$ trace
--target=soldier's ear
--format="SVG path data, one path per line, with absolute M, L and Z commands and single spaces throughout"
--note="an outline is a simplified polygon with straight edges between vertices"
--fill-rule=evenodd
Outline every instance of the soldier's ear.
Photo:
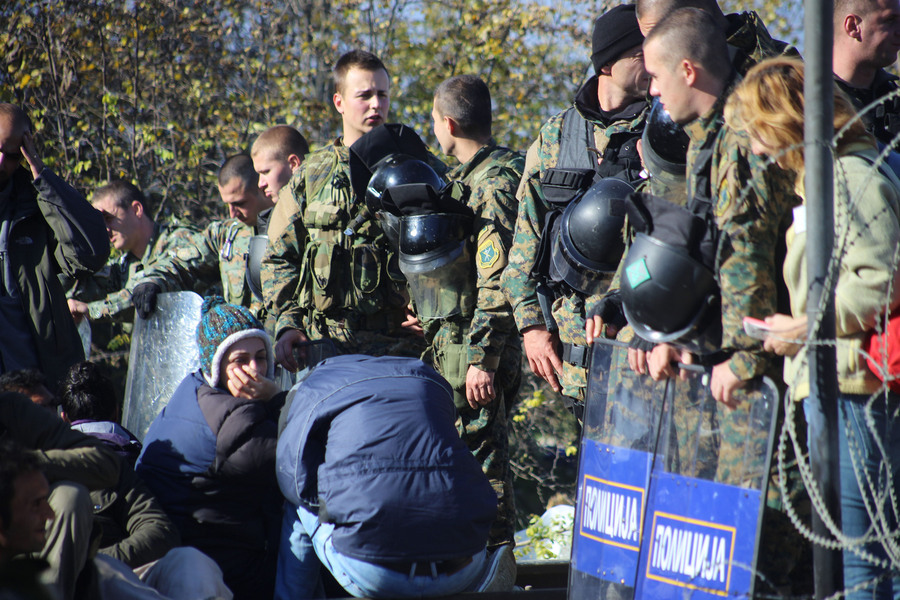
M 288 165 L 290 166 L 292 173 L 303 163 L 303 158 L 302 158 L 295 154 L 290 154 L 287 158 Z
M 132 209 L 135 214 L 138 218 L 142 218 L 145 213 L 143 205 L 139 201 L 135 200 L 136 201 L 132 201 Z
M 343 98 L 339 92 L 335 92 L 333 96 L 333 102 L 337 111 L 341 114 L 344 112 L 342 104 L 343 104 Z
M 459 137 L 459 133 L 460 129 L 458 122 L 452 118 L 448 116 L 443 116 L 442 118 L 446 125 L 448 132 L 454 137 Z
M 862 36 L 861 27 L 862 18 L 854 14 L 849 14 L 844 17 L 842 25 L 843 33 L 849 37 L 857 41 L 861 41 Z

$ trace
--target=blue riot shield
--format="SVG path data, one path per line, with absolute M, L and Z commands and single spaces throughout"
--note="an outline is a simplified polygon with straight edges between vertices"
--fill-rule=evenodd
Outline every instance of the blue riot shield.
M 703 375 L 692 376 L 688 381 L 672 380 L 657 383 L 628 369 L 624 347 L 601 340 L 593 350 L 581 450 L 569 593 L 572 600 L 618 598 L 752 597 L 758 536 L 765 493 L 778 392 L 768 379 L 754 382 L 741 391 L 738 409 L 731 410 L 713 400 Z
M 190 291 L 159 294 L 156 309 L 146 320 L 136 315 L 130 351 L 122 421 L 124 426 L 142 440 L 152 421 L 167 403 L 177 386 L 186 375 L 199 369 L 199 350 L 197 344 L 197 326 L 199 322 L 202 297 Z

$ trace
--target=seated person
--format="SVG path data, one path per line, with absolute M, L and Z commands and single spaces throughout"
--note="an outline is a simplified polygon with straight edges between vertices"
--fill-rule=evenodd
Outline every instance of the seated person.
M 511 590 L 515 577 L 515 564 L 509 544 L 488 556 L 486 546 L 489 531 L 497 510 L 497 497 L 476 459 L 460 439 L 455 427 L 456 414 L 451 386 L 435 371 L 417 359 L 347 355 L 325 360 L 293 389 L 285 427 L 278 444 L 278 482 L 288 501 L 284 514 L 275 599 L 313 598 L 322 591 L 319 581 L 320 560 L 347 592 L 357 597 L 388 598 L 442 596 L 468 591 Z
M 43 407 L 56 414 L 59 403 L 58 398 L 50 391 L 48 382 L 45 376 L 38 369 L 21 369 L 0 374 L 0 392 L 16 392 L 26 396 L 35 404 Z
M 142 448 L 142 444 L 133 433 L 126 429 L 119 423 L 120 415 L 119 404 L 114 386 L 111 380 L 103 374 L 101 366 L 86 361 L 72 365 L 61 383 L 61 417 L 74 429 L 101 440 L 126 460 L 128 468 L 133 469 L 137 458 Z
M 39 574 L 49 566 L 45 561 L 24 557 L 30 553 L 40 552 L 46 541 L 47 524 L 56 517 L 48 501 L 50 491 L 48 482 L 41 469 L 37 456 L 11 441 L 0 441 L 0 596 L 41 600 L 51 600 L 56 596 L 40 582 Z
M 72 366 L 61 383 L 62 418 L 76 429 L 99 439 L 124 457 L 117 486 L 91 492 L 94 515 L 94 529 L 99 535 L 100 542 L 99 553 L 121 562 L 111 567 L 120 570 L 123 562 L 146 584 L 173 600 L 193 600 L 197 598 L 232 598 L 225 586 L 222 573 L 216 563 L 195 548 L 178 546 L 181 541 L 178 531 L 156 499 L 134 472 L 133 465 L 141 448 L 140 442 L 117 422 L 119 410 L 116 395 L 111 380 L 104 375 L 100 366 L 90 362 L 82 362 Z
M 73 430 L 55 414 L 35 404 L 24 395 L 13 392 L 0 392 L 0 442 L 10 440 L 32 452 L 50 486 L 49 504 L 56 515 L 46 533 L 46 540 L 40 554 L 49 564 L 48 572 L 44 577 L 59 600 L 70 600 L 74 598 L 93 598 L 98 592 L 91 557 L 91 534 L 93 523 L 92 504 L 89 491 L 115 486 L 119 478 L 121 459 L 98 440 Z
M 261 324 L 246 308 L 228 304 L 220 297 L 205 298 L 197 331 L 201 369 L 185 377 L 166 406 L 149 427 L 136 469 L 180 530 L 183 542 L 204 552 L 219 564 L 235 599 L 272 597 L 278 530 L 282 501 L 275 475 L 276 418 L 283 397 L 273 379 L 274 363 L 271 343 Z

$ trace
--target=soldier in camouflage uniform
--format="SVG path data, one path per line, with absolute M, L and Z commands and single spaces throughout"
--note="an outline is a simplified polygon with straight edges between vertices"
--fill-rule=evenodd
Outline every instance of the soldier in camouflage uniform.
M 86 317 L 92 321 L 109 319 L 120 322 L 129 322 L 133 320 L 131 292 L 143 275 L 143 270 L 151 268 L 159 260 L 171 255 L 187 258 L 195 254 L 194 243 L 195 230 L 156 223 L 150 218 L 148 201 L 142 192 L 131 183 L 123 180 L 113 180 L 95 191 L 91 204 L 103 214 L 111 244 L 122 254 L 116 259 L 109 262 L 104 269 L 88 278 L 78 280 L 68 293 L 70 311 L 77 322 Z
M 898 143 L 894 138 L 900 131 L 900 99 L 898 92 L 897 77 L 884 69 L 896 63 L 900 42 L 900 0 L 835 0 L 834 7 L 833 70 L 837 86 L 850 97 L 857 111 L 861 111 L 877 99 L 884 100 L 861 116 L 868 131 L 873 134 L 880 143 L 898 150 Z
M 785 42 L 773 39 L 757 13 L 753 11 L 724 15 L 716 0 L 636 0 L 636 11 L 641 31 L 646 37 L 654 26 L 672 12 L 682 7 L 693 7 L 703 10 L 712 16 L 718 28 L 725 33 L 732 63 L 737 73 L 742 76 L 754 65 L 765 58 L 780 55 L 800 56 L 797 50 Z
M 502 286 L 512 307 L 518 329 L 523 335 L 526 356 L 533 371 L 548 382 L 554 389 L 579 402 L 583 402 L 587 376 L 587 352 L 584 332 L 585 316 L 606 288 L 587 298 L 570 291 L 562 294 L 553 301 L 552 316 L 559 328 L 558 335 L 548 328 L 548 315 L 541 314 L 536 283 L 532 274 L 541 241 L 543 225 L 550 206 L 545 198 L 542 182 L 550 168 L 570 166 L 558 164 L 563 128 L 567 119 L 578 119 L 590 125 L 592 143 L 581 142 L 579 149 L 591 157 L 589 162 L 604 176 L 617 176 L 635 183 L 641 169 L 635 148 L 644 124 L 648 106 L 645 96 L 648 80 L 643 64 L 642 40 L 632 6 L 622 4 L 595 20 L 592 48 L 592 60 L 596 74 L 585 83 L 576 95 L 574 106 L 551 118 L 542 128 L 538 138 L 529 150 L 523 178 L 518 191 L 519 205 L 514 238 L 507 267 L 502 277 Z
M 303 135 L 296 129 L 287 125 L 277 125 L 270 128 L 257 137 L 252 146 L 250 154 L 255 169 L 259 176 L 259 188 L 273 203 L 277 201 L 277 196 L 280 191 L 288 182 L 293 174 L 297 172 L 305 157 L 309 152 L 309 146 Z
M 76 323 L 86 318 L 91 321 L 91 343 L 102 351 L 93 359 L 108 367 L 110 376 L 121 390 L 125 387 L 129 341 L 134 315 L 132 293 L 146 270 L 170 256 L 187 258 L 196 254 L 194 236 L 198 233 L 193 229 L 155 223 L 150 217 L 150 207 L 144 194 L 134 185 L 122 180 L 113 180 L 95 191 L 91 204 L 103 214 L 111 245 L 122 254 L 117 258 L 109 261 L 104 269 L 89 277 L 78 279 L 68 290 L 68 306 Z M 197 282 L 196 291 L 202 292 L 204 287 L 202 282 Z
M 475 282 L 476 298 L 473 311 L 446 318 L 421 320 L 435 367 L 451 384 L 458 413 L 457 425 L 461 436 L 481 464 L 499 498 L 498 513 L 489 538 L 489 545 L 512 543 L 515 530 L 515 507 L 508 451 L 508 417 L 520 382 L 521 347 L 510 307 L 500 288 L 500 276 L 506 264 L 516 216 L 517 203 L 515 196 L 524 164 L 524 156 L 496 144 L 491 136 L 491 98 L 487 85 L 477 76 L 463 75 L 445 80 L 435 92 L 433 113 L 434 131 L 444 153 L 455 157 L 462 163 L 447 174 L 448 179 L 464 182 L 470 189 L 468 205 L 474 212 L 475 263 L 469 275 Z
M 715 273 L 720 288 L 722 333 L 721 353 L 726 358 L 712 367 L 710 389 L 714 398 L 732 410 L 721 413 L 727 418 L 749 409 L 746 402 L 739 404 L 733 394 L 750 380 L 763 375 L 778 375 L 779 365 L 762 350 L 762 343 L 744 334 L 742 320 L 745 315 L 762 319 L 778 308 L 781 262 L 777 252 L 798 199 L 778 168 L 752 153 L 746 136 L 724 126 L 723 106 L 737 75 L 727 55 L 725 38 L 709 13 L 686 7 L 670 14 L 651 31 L 644 45 L 646 66 L 652 77 L 651 94 L 659 96 L 674 121 L 684 124 L 691 141 L 687 155 L 688 197 L 709 197 L 719 234 Z M 770 479 L 769 507 L 764 518 L 760 570 L 774 586 L 801 586 L 808 583 L 792 576 L 804 544 L 783 513 L 773 510 L 782 500 L 771 493 L 777 484 Z M 675 357 L 689 362 L 689 357 L 668 346 L 656 346 L 650 356 L 650 372 L 657 377 L 674 375 L 670 363 Z M 729 473 L 730 461 L 741 460 L 727 449 L 733 444 L 727 431 L 723 431 L 719 456 L 718 473 Z M 684 41 L 702 39 L 703 43 L 692 48 Z
M 719 30 L 725 33 L 729 54 L 734 70 L 742 77 L 753 65 L 766 58 L 779 55 L 799 56 L 798 51 L 792 46 L 782 41 L 772 38 L 765 25 L 754 11 L 724 15 L 716 0 L 636 0 L 635 8 L 639 26 L 643 35 L 647 36 L 658 22 L 677 9 L 685 7 L 694 7 L 705 11 L 712 17 Z M 587 340 L 589 344 L 595 336 L 600 336 L 605 324 L 600 315 L 594 314 L 587 324 Z M 629 361 L 641 373 L 646 372 L 646 356 L 643 350 L 633 349 L 629 352 Z M 617 334 L 618 339 L 631 342 L 633 331 L 629 326 Z M 790 187 L 790 178 L 779 172 L 773 176 L 779 179 L 778 186 L 786 185 Z M 618 290 L 621 272 L 617 272 L 610 286 L 610 290 Z M 651 193 L 656 193 L 651 182 Z
M 246 281 L 246 256 L 249 250 L 250 237 L 254 236 L 258 215 L 272 207 L 272 203 L 259 189 L 257 175 L 250 157 L 241 153 L 227 159 L 218 173 L 218 187 L 220 195 L 229 209 L 230 219 L 212 222 L 195 238 L 196 252 L 190 256 L 169 256 L 145 272 L 141 283 L 135 290 L 135 305 L 138 311 L 150 314 L 155 307 L 155 295 L 163 291 L 191 290 L 195 281 L 220 282 L 227 303 L 248 307 L 256 315 L 261 315 L 262 302 L 254 298 Z M 148 302 L 145 294 L 152 296 L 153 300 Z
M 389 76 L 383 63 L 371 53 L 355 50 L 341 56 L 333 68 L 335 88 L 334 105 L 342 117 L 343 135 L 332 144 L 311 153 L 280 193 L 270 226 L 270 241 L 262 266 L 262 287 L 269 316 L 267 326 L 276 338 L 276 360 L 291 371 L 298 369 L 292 350 L 298 343 L 326 338 L 333 340 L 342 353 L 418 356 L 425 347 L 421 334 L 404 327 L 409 314 L 404 278 L 390 263 L 392 254 L 384 234 L 364 204 L 356 201 L 351 187 L 349 168 L 349 147 L 366 133 L 386 121 L 389 105 Z

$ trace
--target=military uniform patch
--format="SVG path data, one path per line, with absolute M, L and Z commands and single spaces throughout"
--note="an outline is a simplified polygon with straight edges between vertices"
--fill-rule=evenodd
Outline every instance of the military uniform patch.
M 480 244 L 478 248 L 478 269 L 489 269 L 495 265 L 502 255 L 496 241 L 493 237 L 489 237 Z

